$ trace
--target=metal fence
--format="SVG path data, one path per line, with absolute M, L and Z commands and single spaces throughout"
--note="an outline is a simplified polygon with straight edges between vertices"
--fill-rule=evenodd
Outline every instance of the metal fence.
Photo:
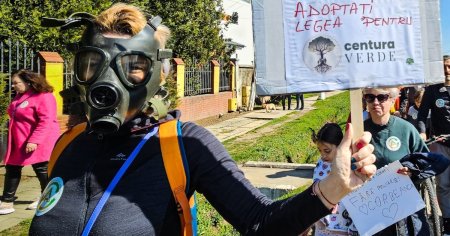
M 184 96 L 192 96 L 196 95 L 212 93 L 212 77 L 211 79 L 212 71 L 211 64 L 207 63 L 206 65 L 200 66 L 195 66 L 196 62 L 194 59 L 192 65 L 187 66 L 185 72 L 185 89 Z
M 231 74 L 230 70 L 231 70 L 229 63 L 218 62 L 220 63 L 220 75 L 219 92 L 226 91 L 230 91 L 231 89 Z
M 0 41 L 0 73 L 6 74 L 8 83 L 7 84 L 6 92 L 9 93 L 12 87 L 11 84 L 11 74 L 15 71 L 21 69 L 29 69 L 33 71 L 40 73 L 40 68 L 41 62 L 36 56 L 36 52 L 28 47 L 24 44 L 17 41 L 13 41 L 10 39 L 6 39 L 8 40 Z M 9 102 L 11 99 L 14 94 L 13 90 L 10 94 Z
M 63 75 L 64 87 L 62 88 L 67 89 L 73 86 L 74 84 L 73 85 L 74 76 L 73 65 L 72 63 L 68 63 L 65 59 L 64 62 L 64 70 Z

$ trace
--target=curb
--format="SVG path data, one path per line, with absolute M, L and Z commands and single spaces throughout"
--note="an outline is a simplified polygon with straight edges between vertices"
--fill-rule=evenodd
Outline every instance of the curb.
M 306 164 L 290 163 L 270 162 L 269 162 L 268 162 L 248 161 L 241 166 L 245 167 L 249 167 L 268 168 L 289 169 L 302 170 L 312 170 L 314 169 L 316 165 L 314 164 Z

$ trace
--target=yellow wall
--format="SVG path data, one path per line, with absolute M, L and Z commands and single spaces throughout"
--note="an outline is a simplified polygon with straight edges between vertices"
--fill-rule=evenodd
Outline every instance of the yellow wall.
M 181 98 L 184 97 L 185 87 L 184 89 L 185 73 L 185 65 L 183 64 L 178 64 L 176 70 L 177 74 L 176 79 L 177 93 L 177 97 Z
M 220 66 L 215 64 L 214 63 L 213 72 L 213 94 L 217 94 L 219 93 L 220 85 Z
M 57 63 L 47 62 L 45 66 L 45 76 L 50 85 L 54 87 L 54 91 L 53 93 L 56 99 L 57 107 L 57 115 L 62 115 L 63 113 L 63 100 L 59 93 L 60 92 L 64 89 L 63 86 L 64 86 L 63 77 L 63 63 Z
M 231 90 L 233 94 L 233 98 L 237 97 L 236 96 L 236 87 L 235 72 L 235 66 L 236 65 L 232 64 L 231 71 Z

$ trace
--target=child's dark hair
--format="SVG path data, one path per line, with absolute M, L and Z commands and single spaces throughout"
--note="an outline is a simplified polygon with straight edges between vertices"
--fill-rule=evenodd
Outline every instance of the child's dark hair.
M 330 143 L 335 145 L 339 145 L 343 138 L 343 133 L 340 126 L 336 123 L 326 123 L 316 134 L 313 129 L 312 131 L 312 139 L 314 143 L 323 142 L 325 142 Z

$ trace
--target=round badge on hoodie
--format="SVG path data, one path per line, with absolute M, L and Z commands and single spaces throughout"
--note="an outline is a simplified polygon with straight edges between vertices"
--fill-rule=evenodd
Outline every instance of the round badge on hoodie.
M 61 197 L 64 189 L 64 186 L 63 179 L 59 177 L 56 177 L 51 180 L 50 180 L 41 197 L 37 207 L 35 215 L 37 216 L 41 216 L 43 215 L 52 209 L 57 204 Z
M 445 106 L 445 101 L 442 99 L 437 99 L 435 102 L 436 107 L 441 108 Z

